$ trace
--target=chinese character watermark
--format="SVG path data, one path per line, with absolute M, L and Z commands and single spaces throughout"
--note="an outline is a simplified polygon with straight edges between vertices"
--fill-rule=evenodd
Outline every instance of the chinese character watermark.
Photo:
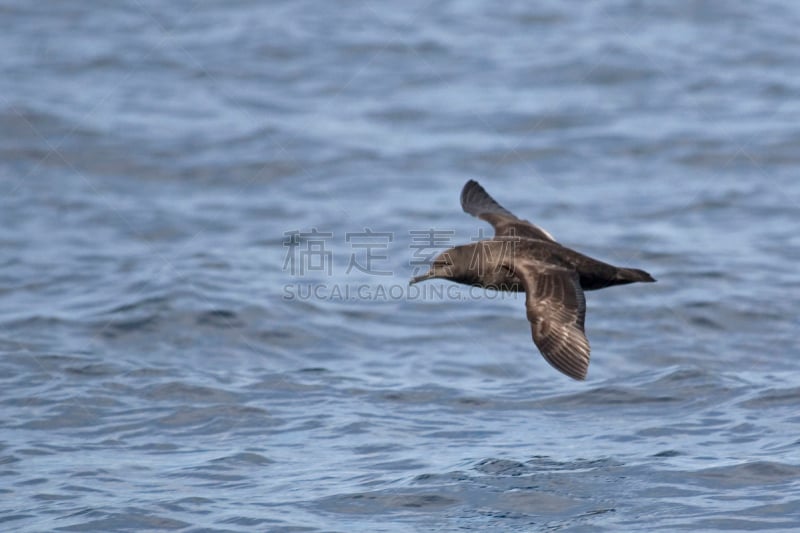
M 414 252 L 408 266 L 413 267 L 412 276 L 416 276 L 429 268 L 432 261 L 436 255 L 440 252 L 451 247 L 451 243 L 452 239 L 455 234 L 455 230 L 439 230 L 431 228 L 426 230 L 410 230 L 411 242 L 410 247 Z
M 332 275 L 332 252 L 326 249 L 326 240 L 333 237 L 333 232 L 319 232 L 315 227 L 309 232 L 301 232 L 297 230 L 284 232 L 286 239 L 283 244 L 287 249 L 287 255 L 282 269 L 287 270 L 293 275 L 302 276 L 308 271 L 318 271 L 327 272 L 328 276 Z M 301 247 L 301 240 L 305 247 Z
M 346 272 L 347 275 L 354 269 L 367 274 L 382 276 L 391 276 L 394 272 L 377 270 L 373 266 L 373 261 L 380 260 L 388 260 L 388 255 L 376 255 L 373 250 L 386 250 L 394 239 L 394 234 L 391 232 L 374 232 L 367 228 L 362 232 L 349 232 L 345 234 L 345 241 L 349 243 L 353 249 L 360 250 L 364 250 L 364 263 L 359 263 L 356 252 L 351 253 Z

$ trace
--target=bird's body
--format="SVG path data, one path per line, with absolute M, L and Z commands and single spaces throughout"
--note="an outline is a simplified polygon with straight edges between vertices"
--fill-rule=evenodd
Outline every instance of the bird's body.
M 525 290 L 515 272 L 506 268 L 494 268 L 500 259 L 506 259 L 518 255 L 546 264 L 573 270 L 578 274 L 580 286 L 584 291 L 601 289 L 611 286 L 631 283 L 639 281 L 653 281 L 648 274 L 640 270 L 620 268 L 589 257 L 557 243 L 534 240 L 529 238 L 501 236 L 455 247 L 447 251 L 451 257 L 455 254 L 469 258 L 468 267 L 460 272 L 461 279 L 448 278 L 459 283 L 492 289 L 516 292 L 524 292 Z
M 636 282 L 651 282 L 656 280 L 642 270 L 617 267 L 592 258 L 561 245 L 546 231 L 527 221 L 519 219 L 501 206 L 475 181 L 469 180 L 462 189 L 461 200 L 463 211 L 490 222 L 496 231 L 493 238 L 454 247 L 442 253 L 435 258 L 428 273 L 412 279 L 412 283 L 433 278 L 441 278 L 464 284 L 500 290 L 526 292 L 527 317 L 531 325 L 533 339 L 547 361 L 558 370 L 576 379 L 584 379 L 588 369 L 590 348 L 584 333 L 585 303 L 583 291 Z

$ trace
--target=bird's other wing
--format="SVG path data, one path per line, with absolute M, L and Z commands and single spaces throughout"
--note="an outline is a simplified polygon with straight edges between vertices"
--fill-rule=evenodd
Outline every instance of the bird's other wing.
M 462 208 L 465 212 L 488 222 L 493 226 L 496 236 L 514 236 L 556 242 L 552 235 L 543 229 L 526 220 L 520 219 L 504 208 L 491 197 L 479 183 L 470 179 L 463 187 L 460 200 Z
M 530 322 L 533 340 L 546 360 L 559 371 L 577 380 L 585 380 L 590 360 L 590 346 L 584 332 L 584 324 L 586 308 L 585 300 L 577 272 L 564 268 L 524 258 L 511 259 L 509 266 L 517 278 L 521 280 L 526 292 L 526 305 L 527 317 Z

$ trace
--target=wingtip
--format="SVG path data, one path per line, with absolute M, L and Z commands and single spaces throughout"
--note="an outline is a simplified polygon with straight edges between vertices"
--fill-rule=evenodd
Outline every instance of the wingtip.
M 464 185 L 462 189 L 460 197 L 460 201 L 462 209 L 466 211 L 466 207 L 468 202 L 468 196 L 472 190 L 473 190 L 477 187 L 482 188 L 476 180 L 470 179 Z
M 547 362 L 554 368 L 563 374 L 577 381 L 584 381 L 587 377 L 589 365 L 589 353 L 583 354 L 571 353 L 561 354 L 545 353 L 540 351 Z
M 567 376 L 576 381 L 585 381 L 588 373 L 588 363 L 586 366 L 582 366 L 579 368 L 572 367 L 568 368 L 562 367 L 554 367 L 558 370 Z

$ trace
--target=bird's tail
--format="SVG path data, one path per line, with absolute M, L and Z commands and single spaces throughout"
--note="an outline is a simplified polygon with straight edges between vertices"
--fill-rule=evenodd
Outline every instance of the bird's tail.
M 648 273 L 640 269 L 626 268 L 619 268 L 616 274 L 617 279 L 625 283 L 642 282 L 655 282 L 656 280 Z

